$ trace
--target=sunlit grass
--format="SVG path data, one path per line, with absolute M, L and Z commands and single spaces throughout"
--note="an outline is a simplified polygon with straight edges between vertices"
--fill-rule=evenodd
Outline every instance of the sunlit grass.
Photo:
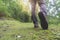
M 53 24 L 49 25 L 49 29 L 47 30 L 42 30 L 42 28 L 41 27 L 37 29 L 35 29 L 33 28 L 33 24 L 31 23 L 22 23 L 18 21 L 14 20 L 0 20 L 0 40 L 60 40 L 60 28 L 59 30 L 60 26 L 59 28 L 60 24 L 58 24 L 58 26 Z

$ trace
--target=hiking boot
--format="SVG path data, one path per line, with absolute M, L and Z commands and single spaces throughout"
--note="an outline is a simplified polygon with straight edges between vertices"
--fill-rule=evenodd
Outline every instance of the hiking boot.
M 36 16 L 34 15 L 32 15 L 31 18 L 33 22 L 34 26 L 34 28 L 38 28 L 39 26 L 38 25 L 38 21 Z
M 45 16 L 42 12 L 39 12 L 38 16 L 39 16 L 40 21 L 42 29 L 47 30 L 48 28 L 48 23 Z
M 34 28 L 39 28 L 38 24 L 34 24 Z

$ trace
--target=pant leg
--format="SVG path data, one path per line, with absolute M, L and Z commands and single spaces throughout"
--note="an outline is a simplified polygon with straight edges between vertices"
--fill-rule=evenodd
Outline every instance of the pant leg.
M 32 14 L 31 18 L 33 22 L 35 27 L 38 27 L 38 20 L 37 19 L 35 10 L 36 6 L 36 0 L 32 0 L 31 5 L 31 9 L 32 7 L 31 12 L 32 10 Z
M 40 13 L 41 11 L 47 21 L 47 17 L 46 19 L 47 15 L 47 10 L 45 0 L 38 0 L 41 2 L 38 2 L 38 3 L 40 7 Z
M 46 16 L 47 14 L 46 4 L 45 0 L 39 0 L 38 5 L 39 3 L 40 8 L 40 12 L 43 12 Z
M 47 16 L 47 11 L 46 7 L 45 0 L 40 0 L 40 2 L 38 2 L 39 6 L 40 6 L 40 10 L 39 15 L 38 13 L 41 23 L 41 27 L 44 29 L 48 29 L 48 24 L 46 16 Z

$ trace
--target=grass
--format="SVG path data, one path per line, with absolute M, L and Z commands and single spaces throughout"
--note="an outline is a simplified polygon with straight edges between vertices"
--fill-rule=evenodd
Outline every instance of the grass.
M 60 24 L 56 25 L 53 24 L 49 25 L 49 29 L 47 30 L 42 30 L 42 28 L 41 27 L 37 29 L 35 29 L 33 28 L 33 24 L 31 23 L 22 23 L 18 21 L 14 20 L 0 20 L 0 40 L 60 40 L 60 26 L 59 28 Z

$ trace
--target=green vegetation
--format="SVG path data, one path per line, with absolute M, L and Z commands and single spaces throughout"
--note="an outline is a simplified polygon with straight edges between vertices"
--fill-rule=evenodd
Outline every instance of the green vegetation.
M 21 5 L 22 4 L 17 1 L 18 0 L 13 1 L 15 0 L 0 0 L 0 16 L 3 15 L 5 17 L 13 18 L 18 20 L 22 22 L 27 22 L 31 21 L 30 18 L 30 16 L 27 11 L 24 11 L 23 6 Z M 20 0 L 20 2 L 21 2 L 21 1 Z
M 31 19 L 30 16 L 31 16 L 31 11 L 29 7 L 30 5 L 29 5 L 29 2 L 27 0 L 24 1 L 24 0 L 20 0 L 20 1 L 19 0 L 0 0 L 0 16 L 3 15 L 3 17 L 7 17 L 7 18 L 13 18 L 20 21 L 20 22 L 31 22 Z M 48 20 L 49 20 L 49 23 L 51 23 L 52 22 L 52 23 L 56 23 L 58 21 L 59 22 L 60 19 L 59 17 L 60 17 L 60 1 L 59 0 L 55 0 L 53 3 L 54 3 L 54 5 L 52 4 L 48 0 L 45 1 L 47 2 L 47 8 L 48 8 L 48 17 L 49 19 Z M 57 20 L 57 21 L 52 22 L 54 19 Z M 37 11 L 38 14 L 38 7 L 36 8 L 37 9 L 36 11 Z M 52 8 L 51 8 L 52 5 Z M 59 2 L 58 1 L 59 1 Z M 52 9 L 52 10 L 51 10 Z M 57 17 L 58 17 L 58 18 Z
M 60 40 L 60 28 L 59 30 L 60 26 L 59 28 L 60 24 L 56 25 L 53 24 L 49 25 L 49 29 L 47 30 L 42 30 L 42 28 L 41 27 L 37 29 L 35 29 L 33 28 L 33 24 L 31 23 L 22 23 L 18 21 L 14 20 L 0 20 L 0 40 Z
M 29 7 L 32 6 L 28 4 L 30 3 L 28 2 L 25 0 L 26 1 L 20 0 L 0 0 L 0 40 L 60 40 L 60 0 L 54 0 L 52 4 L 49 0 L 46 0 L 47 3 L 48 15 L 47 19 L 49 23 L 49 29 L 47 30 L 42 30 L 41 26 L 39 24 L 40 28 L 34 29 L 34 27 L 31 20 L 31 11 Z M 37 10 L 36 10 L 38 14 L 38 9 L 39 7 L 36 8 Z M 39 20 L 39 19 L 38 18 L 38 20 Z M 40 22 L 39 21 L 39 23 L 40 23 Z

